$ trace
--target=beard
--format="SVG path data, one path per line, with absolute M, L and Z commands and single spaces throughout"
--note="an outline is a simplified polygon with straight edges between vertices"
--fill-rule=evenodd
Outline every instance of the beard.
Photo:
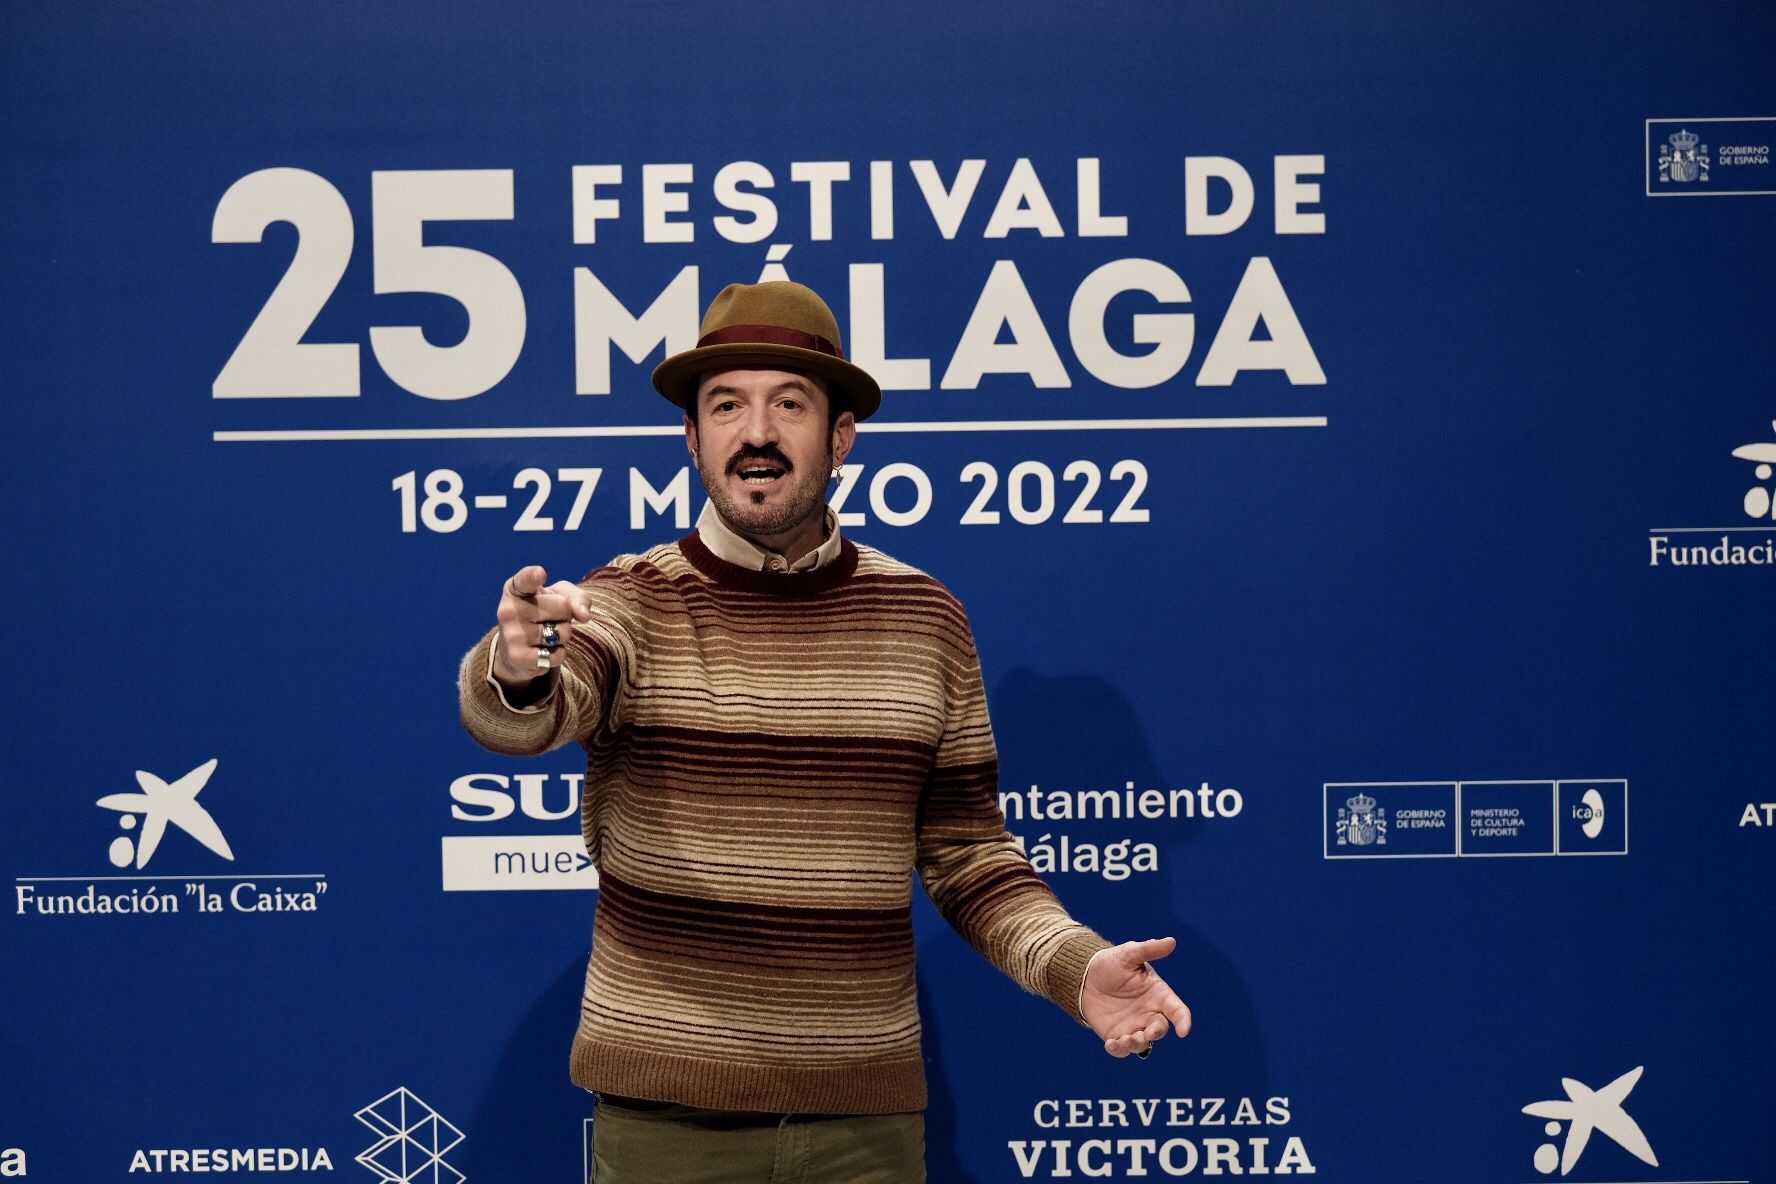
M 739 533 L 763 537 L 787 535 L 824 511 L 827 486 L 835 455 L 829 440 L 819 465 L 798 466 L 772 445 L 763 449 L 741 448 L 719 467 L 699 455 L 698 470 L 706 491 L 723 519 Z M 735 491 L 730 478 L 746 462 L 766 461 L 786 471 L 778 489 L 771 491 Z

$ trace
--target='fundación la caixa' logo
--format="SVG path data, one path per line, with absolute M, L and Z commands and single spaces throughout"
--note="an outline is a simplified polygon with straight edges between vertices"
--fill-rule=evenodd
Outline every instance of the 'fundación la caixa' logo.
M 1776 130 L 1776 117 L 1733 117 L 1725 118 L 1658 118 L 1645 120 L 1645 191 L 1647 196 L 1729 196 L 1776 193 L 1776 167 L 1771 160 L 1771 139 Z
M 1573 1078 L 1561 1078 L 1565 1098 L 1534 1102 L 1521 1108 L 1524 1114 L 1545 1119 L 1544 1133 L 1551 1140 L 1564 1136 L 1561 1145 L 1551 1141 L 1539 1145 L 1533 1155 L 1534 1167 L 1547 1176 L 1557 1169 L 1562 1177 L 1570 1173 L 1596 1133 L 1601 1135 L 1647 1165 L 1657 1166 L 1658 1160 L 1644 1132 L 1625 1108 L 1625 1100 L 1641 1077 L 1644 1067 L 1637 1067 L 1595 1090 Z
M 169 777 L 139 768 L 134 774 L 138 791 L 104 793 L 93 804 L 114 819 L 118 830 L 105 850 L 116 875 L 39 874 L 15 876 L 14 914 L 45 917 L 126 916 L 190 913 L 199 914 L 315 913 L 328 888 L 325 873 L 234 872 L 226 867 L 235 861 L 235 853 L 220 823 L 213 792 L 205 796 L 220 762 L 212 757 L 180 775 Z M 150 861 L 170 850 L 174 871 L 167 875 L 159 863 L 149 872 Z
M 1731 449 L 1731 456 L 1752 465 L 1750 485 L 1743 492 L 1740 506 L 1745 516 L 1729 525 L 1654 527 L 1649 532 L 1649 566 L 1688 568 L 1731 567 L 1776 568 L 1776 473 L 1776 439 L 1747 442 Z M 1776 435 L 1776 421 L 1772 421 L 1772 432 Z M 1745 525 L 1747 520 L 1762 525 Z
M 1638 1100 L 1630 1097 L 1643 1076 L 1644 1066 L 1636 1066 L 1595 1088 L 1573 1077 L 1560 1077 L 1561 1096 L 1543 1097 L 1521 1107 L 1521 1113 L 1542 1120 L 1530 1162 L 1543 1177 L 1569 1178 L 1576 1168 L 1586 1173 L 1578 1179 L 1630 1182 L 1648 1179 L 1646 1168 L 1661 1167 L 1648 1132 L 1637 1118 Z M 1679 1170 L 1663 1169 L 1681 1181 L 1712 1181 L 1716 1184 L 1743 1184 L 1758 1177 L 1740 1167 L 1687 1165 Z M 1718 1155 L 1710 1141 L 1684 1148 L 1679 1155 L 1694 1155 L 1699 1149 Z M 1668 1181 L 1648 1181 L 1652 1184 L 1672 1184 Z M 1658 1137 L 1656 1125 L 1651 1134 Z

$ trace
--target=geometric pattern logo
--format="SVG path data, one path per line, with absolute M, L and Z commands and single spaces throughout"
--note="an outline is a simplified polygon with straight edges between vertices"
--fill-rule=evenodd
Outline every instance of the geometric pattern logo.
M 356 1112 L 355 1117 L 380 1137 L 355 1160 L 375 1173 L 386 1184 L 459 1184 L 467 1178 L 442 1158 L 466 1138 L 461 1131 L 403 1086 Z

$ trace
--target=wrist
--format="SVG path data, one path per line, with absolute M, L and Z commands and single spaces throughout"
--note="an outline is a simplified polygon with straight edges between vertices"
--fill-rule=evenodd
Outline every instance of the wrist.
M 1098 959 L 1108 953 L 1109 946 L 1095 951 L 1088 960 L 1081 978 L 1078 1001 L 1075 1009 L 1083 1016 L 1084 1010 L 1084 998 L 1086 986 L 1090 978 L 1093 966 Z
M 510 710 L 527 711 L 535 708 L 550 697 L 554 687 L 553 670 L 525 670 L 513 675 L 505 669 L 500 638 L 496 631 L 491 638 L 486 669 L 486 679 L 493 687 L 503 704 Z
M 503 696 L 511 707 L 518 709 L 532 706 L 548 697 L 552 689 L 552 681 L 549 675 L 541 675 L 516 683 L 510 683 L 496 677 L 500 685 Z

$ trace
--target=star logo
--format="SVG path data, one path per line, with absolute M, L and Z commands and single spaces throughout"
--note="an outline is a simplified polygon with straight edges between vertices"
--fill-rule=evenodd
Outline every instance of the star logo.
M 1551 1174 L 1557 1165 L 1562 1176 L 1569 1173 L 1584 1150 L 1594 1130 L 1601 1132 L 1646 1164 L 1657 1167 L 1657 1160 L 1644 1134 L 1621 1105 L 1642 1075 L 1644 1066 L 1638 1066 L 1596 1091 L 1571 1077 L 1561 1079 L 1567 1099 L 1542 1101 L 1523 1106 L 1523 1114 L 1549 1119 L 1544 1131 L 1551 1138 L 1561 1133 L 1561 1121 L 1567 1122 L 1565 1144 L 1558 1152 L 1552 1143 L 1541 1145 L 1534 1154 L 1534 1165 L 1542 1174 Z
M 128 832 L 141 823 L 140 837 L 118 836 L 110 845 L 109 856 L 113 866 L 144 868 L 157 849 L 170 823 L 222 858 L 232 861 L 234 857 L 228 843 L 211 814 L 195 800 L 219 764 L 215 757 L 170 783 L 147 771 L 137 770 L 135 775 L 142 792 L 110 794 L 97 800 L 95 805 L 121 813 L 120 826 Z
M 1744 445 L 1733 450 L 1732 456 L 1754 462 L 1756 480 L 1761 483 L 1769 483 L 1773 475 L 1773 465 L 1776 461 L 1776 441 L 1766 441 Z M 1764 484 L 1757 484 L 1747 491 L 1743 500 L 1745 513 L 1752 519 L 1776 519 L 1776 498 Z M 1776 421 L 1772 421 L 1772 428 L 1776 430 Z

